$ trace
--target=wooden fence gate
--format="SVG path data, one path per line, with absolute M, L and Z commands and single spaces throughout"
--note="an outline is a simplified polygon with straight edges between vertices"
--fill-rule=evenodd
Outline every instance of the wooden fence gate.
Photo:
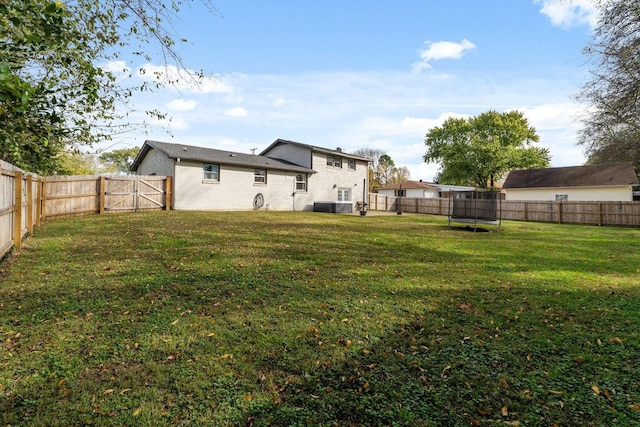
M 105 181 L 101 183 L 104 190 L 100 195 L 105 198 L 100 204 L 104 211 L 108 212 L 113 211 L 136 211 L 148 209 L 166 209 L 166 202 L 165 177 L 143 176 L 129 176 L 123 177 L 110 176 L 101 178 Z
M 58 217 L 96 213 L 102 214 L 112 212 L 133 212 L 143 210 L 159 210 L 171 208 L 171 178 L 162 176 L 115 175 L 109 176 L 97 176 L 64 176 L 46 177 L 44 184 L 44 194 L 42 200 L 44 218 Z

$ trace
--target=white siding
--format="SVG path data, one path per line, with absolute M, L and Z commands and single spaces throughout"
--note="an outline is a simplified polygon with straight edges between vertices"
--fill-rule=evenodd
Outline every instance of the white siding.
M 606 186 L 601 187 L 578 187 L 556 188 L 518 189 L 506 189 L 506 200 L 511 201 L 556 201 L 556 195 L 568 195 L 568 201 L 632 201 L 632 191 L 631 186 Z
M 304 203 L 304 210 L 313 210 L 313 202 L 331 201 L 333 202 L 338 201 L 338 189 L 349 189 L 351 192 L 351 200 L 354 211 L 357 207 L 356 204 L 363 201 L 363 188 L 367 188 L 364 181 L 367 177 L 367 163 L 362 161 L 357 161 L 355 170 L 347 168 L 347 159 L 343 157 L 342 168 L 327 166 L 326 154 L 313 152 L 313 161 L 314 169 L 317 173 L 309 176 L 308 194 L 304 197 L 298 198 L 297 202 Z
M 263 195 L 265 205 L 260 209 L 279 210 L 293 210 L 294 206 L 295 172 L 290 172 L 267 170 L 267 184 L 254 183 L 254 169 L 236 166 L 220 165 L 220 182 L 209 182 L 203 180 L 203 163 L 189 162 L 183 161 L 176 165 L 175 188 L 175 199 L 174 208 L 180 210 L 253 210 L 253 203 L 255 196 L 259 193 Z
M 349 189 L 353 209 L 357 209 L 357 202 L 362 202 L 366 195 L 362 193 L 367 187 L 367 162 L 356 160 L 356 170 L 350 169 L 345 157 L 341 168 L 326 166 L 326 154 L 313 152 L 310 148 L 290 144 L 283 146 L 279 146 L 267 153 L 272 157 L 285 159 L 293 163 L 308 167 L 312 166 L 317 173 L 307 175 L 307 191 L 296 190 L 296 172 L 267 170 L 267 184 L 254 183 L 254 167 L 220 165 L 219 182 L 204 181 L 203 162 L 184 161 L 176 162 L 157 150 L 151 149 L 139 165 L 138 174 L 152 174 L 173 176 L 173 208 L 179 210 L 253 210 L 254 197 L 259 193 L 263 195 L 265 205 L 260 209 L 279 210 L 313 210 L 314 202 L 338 201 L 338 189 Z
M 267 156 L 277 159 L 281 159 L 306 168 L 313 169 L 311 151 L 308 147 L 305 147 L 294 144 L 279 144 L 266 153 Z
M 150 149 L 139 165 L 136 173 L 139 175 L 146 175 L 169 176 L 174 177 L 174 160 L 168 158 L 166 154 L 156 149 Z

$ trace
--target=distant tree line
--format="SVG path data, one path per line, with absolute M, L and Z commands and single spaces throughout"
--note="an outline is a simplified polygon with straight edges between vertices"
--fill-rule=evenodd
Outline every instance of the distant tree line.
M 352 154 L 371 159 L 369 170 L 369 188 L 371 192 L 375 188 L 404 182 L 411 179 L 410 172 L 406 166 L 397 166 L 393 160 L 384 150 L 371 148 L 362 148 L 354 151 Z

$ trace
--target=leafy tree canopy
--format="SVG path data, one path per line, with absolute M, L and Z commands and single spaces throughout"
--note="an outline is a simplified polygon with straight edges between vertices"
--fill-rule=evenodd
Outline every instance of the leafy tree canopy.
M 134 160 L 140 149 L 139 147 L 130 147 L 132 148 L 117 149 L 100 154 L 100 158 L 107 167 L 110 172 L 129 174 L 131 173 L 130 168 Z
M 76 150 L 70 152 L 66 151 L 58 154 L 56 161 L 57 168 L 54 172 L 55 174 L 68 176 L 75 175 L 91 175 L 103 172 L 95 156 L 89 153 L 83 153 Z
M 605 0 L 597 2 L 600 7 L 601 14 L 591 43 L 583 51 L 592 61 L 591 79 L 585 84 L 578 98 L 589 105 L 588 115 L 583 120 L 583 128 L 579 134 L 579 141 L 585 148 L 589 163 L 603 163 L 625 161 L 632 161 L 640 174 L 640 43 L 640 0 Z
M 183 5 L 198 0 L 81 0 L 65 3 L 47 0 L 8 0 L 0 3 L 0 123 L 0 158 L 30 171 L 47 174 L 58 168 L 59 154 L 71 146 L 88 145 L 108 139 L 126 125 L 126 103 L 135 91 L 149 90 L 171 82 L 158 75 L 156 80 L 135 84 L 129 79 L 133 74 L 123 58 L 139 58 L 148 63 L 153 59 L 148 53 L 153 51 L 151 45 L 158 45 L 161 61 L 171 61 L 182 69 L 171 27 L 171 20 Z M 163 116 L 160 111 L 147 111 L 150 115 Z M 209 0 L 199 0 L 207 5 Z
M 548 149 L 532 146 L 539 138 L 534 128 L 529 125 L 522 112 L 514 111 L 501 113 L 489 111 L 468 119 L 460 118 L 450 118 L 444 122 L 442 126 L 430 129 L 426 135 L 425 143 L 427 150 L 424 156 L 424 162 L 441 162 L 441 168 L 438 178 L 439 182 L 454 185 L 472 185 L 481 188 L 493 187 L 496 181 L 513 169 L 522 169 L 549 166 L 550 156 Z

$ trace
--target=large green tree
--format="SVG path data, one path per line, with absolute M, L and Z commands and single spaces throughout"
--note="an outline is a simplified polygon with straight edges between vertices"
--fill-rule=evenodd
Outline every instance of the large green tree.
M 521 112 L 515 111 L 501 113 L 489 111 L 468 119 L 460 118 L 449 118 L 441 126 L 430 129 L 426 135 L 425 143 L 427 150 L 424 156 L 424 162 L 439 162 L 441 167 L 438 177 L 440 183 L 456 185 L 473 185 L 480 188 L 494 187 L 496 180 L 501 179 L 509 170 L 549 166 L 550 156 L 548 149 L 531 145 L 539 140 L 539 136 Z
M 127 174 L 131 174 L 130 168 L 140 149 L 139 147 L 118 149 L 101 153 L 100 158 L 109 171 L 117 173 Z
M 175 0 L 168 2 L 161 0 L 74 0 L 66 3 L 48 0 L 8 0 L 0 2 L 0 145 L 0 158 L 31 171 L 45 174 L 57 169 L 58 154 L 71 146 L 90 145 L 109 138 L 126 127 L 127 101 L 138 90 L 149 90 L 171 82 L 160 76 L 150 84 L 146 81 L 132 79 L 132 57 L 149 63 L 155 58 L 183 69 L 177 50 L 171 23 L 183 4 L 198 1 L 209 5 L 209 0 Z M 163 116 L 160 111 L 153 110 L 146 113 L 157 116 Z
M 583 50 L 592 63 L 591 78 L 584 86 L 578 98 L 590 107 L 583 121 L 583 128 L 579 134 L 579 143 L 584 146 L 590 163 L 601 163 L 625 161 L 632 161 L 640 173 L 640 0 L 605 0 L 597 2 L 601 12 L 591 43 Z

